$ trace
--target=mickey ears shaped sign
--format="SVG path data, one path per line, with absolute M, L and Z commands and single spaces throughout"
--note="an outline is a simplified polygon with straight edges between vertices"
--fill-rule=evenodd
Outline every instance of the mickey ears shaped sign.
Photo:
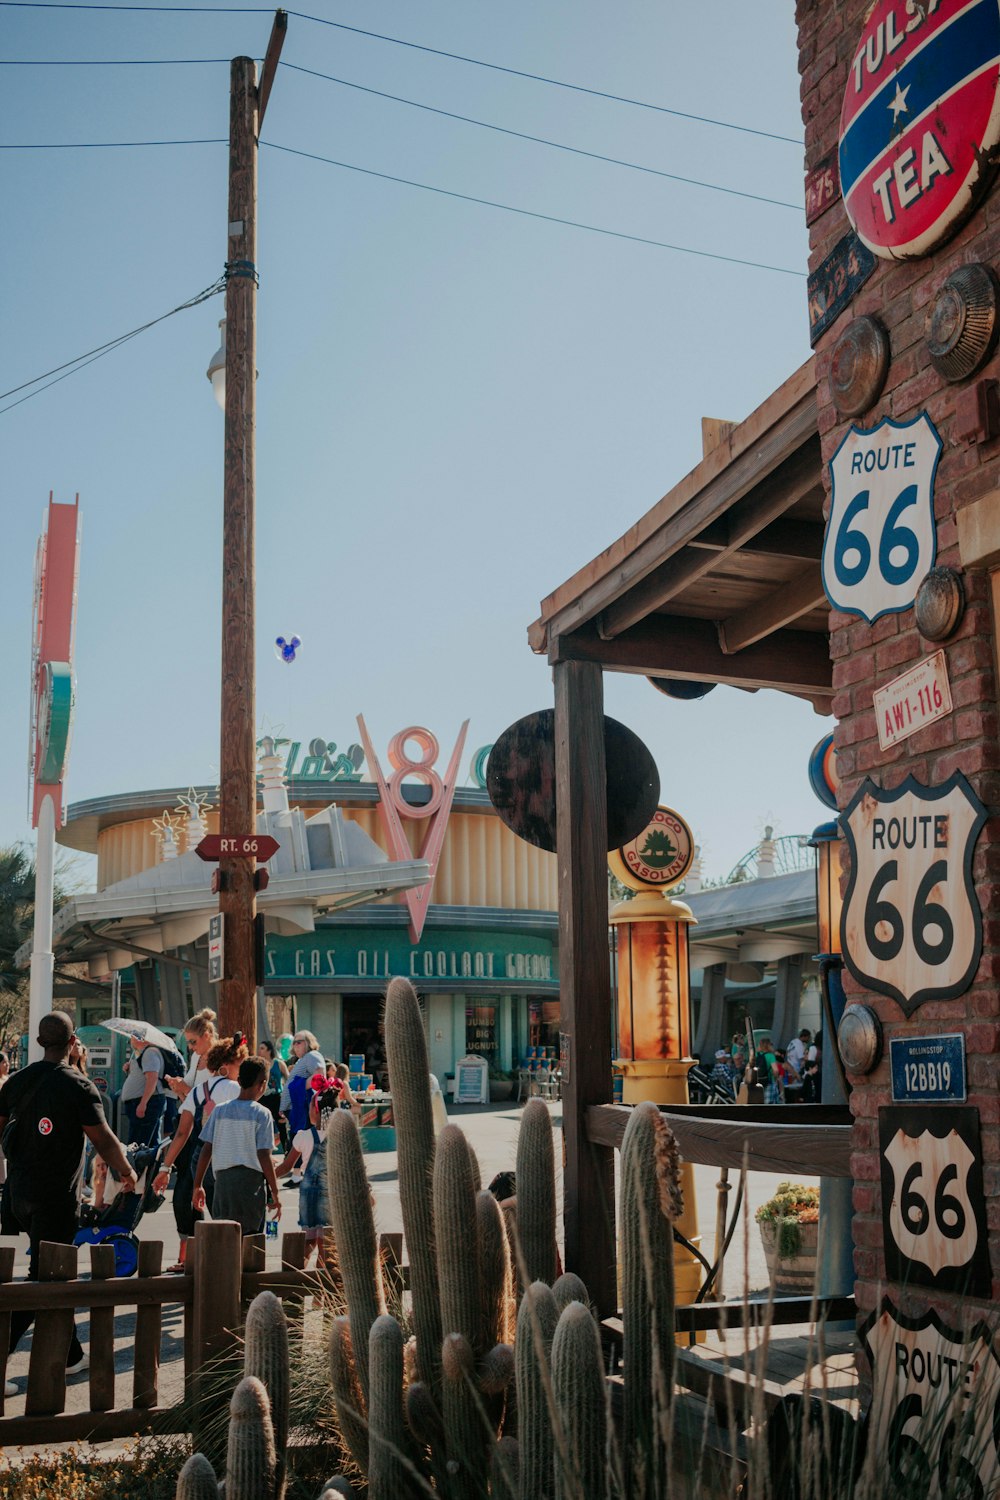
M 1000 141 L 1000 3 L 996 0 L 876 0 L 867 15 L 849 68 L 840 124 L 839 173 L 845 207 L 858 236 L 878 257 L 903 260 L 926 255 L 952 234 L 977 206 L 995 174 L 995 149 Z
M 888 792 L 866 778 L 840 819 L 850 852 L 851 872 L 842 914 L 842 951 L 849 969 L 861 985 L 895 998 L 908 1018 L 924 1002 L 958 996 L 968 988 L 978 968 L 983 938 L 982 913 L 975 892 L 972 870 L 975 844 L 989 814 L 963 775 L 957 771 L 939 787 L 926 787 L 910 776 Z

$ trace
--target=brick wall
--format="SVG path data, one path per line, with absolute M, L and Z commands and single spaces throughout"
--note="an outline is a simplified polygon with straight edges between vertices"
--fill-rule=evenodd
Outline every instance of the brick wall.
M 890 789 L 911 772 L 923 784 L 938 785 L 959 768 L 991 811 L 1000 803 L 1000 759 L 989 577 L 982 567 L 964 571 L 967 607 L 958 629 L 945 645 L 955 711 L 886 753 L 879 749 L 872 703 L 873 690 L 940 645 L 922 640 L 911 610 L 880 617 L 872 626 L 857 616 L 830 611 L 830 632 L 841 805 L 845 806 L 865 776 Z M 854 316 L 877 314 L 891 337 L 891 364 L 886 386 L 873 410 L 854 420 L 867 428 L 886 415 L 905 420 L 926 409 L 944 442 L 936 483 L 937 563 L 961 570 L 955 514 L 965 505 L 1000 486 L 1000 441 L 979 444 L 956 440 L 953 432 L 956 400 L 971 382 L 950 386 L 934 370 L 924 345 L 924 319 L 930 300 L 947 275 L 965 261 L 1000 263 L 1000 193 L 993 189 L 957 236 L 919 260 L 896 263 L 880 259 L 872 277 L 817 344 L 819 423 L 829 504 L 829 461 L 851 424 L 833 406 L 828 383 L 833 346 Z M 871 1309 L 884 1279 L 877 1109 L 890 1101 L 888 1041 L 894 1035 L 963 1030 L 967 1044 L 969 1101 L 980 1109 L 994 1297 L 1000 1296 L 1000 989 L 1000 894 L 1000 826 L 991 817 L 977 843 L 973 875 L 984 916 L 984 949 L 977 975 L 960 999 L 923 1004 L 908 1022 L 891 997 L 867 994 L 862 998 L 878 1012 L 886 1034 L 886 1055 L 872 1074 L 853 1079 L 855 1260 L 860 1305 Z M 802 0 L 797 9 L 806 172 L 836 150 L 840 115 L 849 68 L 870 0 Z M 840 198 L 811 227 L 810 270 L 814 270 L 851 227 Z M 913 1313 L 933 1301 L 952 1323 L 962 1322 L 952 1300 L 893 1289 L 897 1301 Z M 973 381 L 1000 375 L 1000 359 L 995 358 Z M 862 996 L 857 984 L 845 973 L 848 1000 Z M 988 1308 L 967 1307 L 964 1322 Z

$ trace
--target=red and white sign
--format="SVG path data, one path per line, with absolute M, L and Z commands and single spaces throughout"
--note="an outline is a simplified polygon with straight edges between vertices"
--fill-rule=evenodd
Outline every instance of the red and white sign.
M 903 741 L 929 724 L 951 713 L 953 707 L 947 670 L 945 652 L 941 650 L 922 660 L 882 688 L 875 691 L 873 698 L 880 749 L 884 751 Z
M 993 179 L 988 156 L 1000 142 L 1000 0 L 876 0 L 867 16 L 849 71 L 840 124 L 839 161 L 841 188 L 847 213 L 861 240 L 882 258 L 912 258 L 926 254 L 951 234 L 973 209 Z
M 429 864 L 431 880 L 427 885 L 406 891 L 404 895 L 410 918 L 410 939 L 415 944 L 420 940 L 452 805 L 469 721 L 462 724 L 443 782 L 434 767 L 440 752 L 437 738 L 425 728 L 411 726 L 394 735 L 387 750 L 394 774 L 386 780 L 363 719 L 359 714 L 358 724 L 369 767 L 374 773 L 379 790 L 379 811 L 393 860 L 409 861 L 415 857 L 402 824 L 402 818 L 430 821 L 417 858 Z M 415 779 L 430 788 L 428 801 L 417 803 L 408 801 L 402 791 L 405 778 Z M 415 753 L 407 752 L 410 745 L 418 747 Z
M 809 225 L 821 216 L 839 197 L 839 177 L 837 157 L 833 155 L 823 160 L 805 179 L 805 204 L 806 224 Z
M 48 1136 L 53 1131 L 53 1125 L 51 1119 L 47 1117 L 42 1117 L 38 1123 L 38 1132 L 44 1136 Z
M 253 858 L 260 862 L 266 862 L 272 858 L 280 846 L 274 838 L 268 835 L 247 835 L 225 836 L 218 833 L 205 836 L 197 846 L 195 851 L 203 861 L 212 862 L 231 857 L 242 858 Z

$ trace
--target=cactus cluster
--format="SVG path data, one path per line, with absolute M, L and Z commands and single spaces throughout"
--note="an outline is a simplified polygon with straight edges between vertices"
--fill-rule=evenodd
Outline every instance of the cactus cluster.
M 444 1500 L 562 1500 L 668 1493 L 669 1442 L 673 1365 L 673 1255 L 671 1221 L 678 1213 L 676 1146 L 655 1105 L 636 1107 L 623 1140 L 621 1221 L 624 1324 L 624 1465 L 618 1463 L 609 1423 L 604 1361 L 599 1332 L 584 1284 L 572 1273 L 559 1274 L 553 1134 L 549 1112 L 541 1101 L 530 1101 L 524 1112 L 516 1165 L 516 1200 L 501 1207 L 480 1186 L 479 1165 L 462 1131 L 450 1124 L 434 1139 L 423 1023 L 416 995 L 407 980 L 392 980 L 386 1002 L 386 1041 L 398 1132 L 400 1193 L 410 1266 L 413 1337 L 408 1344 L 398 1321 L 387 1313 L 372 1203 L 357 1131 L 349 1113 L 335 1113 L 327 1135 L 329 1198 L 348 1312 L 329 1325 L 329 1371 L 340 1434 L 357 1474 L 328 1480 L 319 1500 L 411 1500 L 437 1494 Z M 265 1291 L 252 1303 L 247 1316 L 244 1376 L 232 1398 L 226 1478 L 220 1488 L 208 1460 L 196 1453 L 178 1477 L 177 1500 L 216 1500 L 222 1488 L 230 1500 L 284 1500 L 289 1388 L 288 1329 L 279 1299 Z

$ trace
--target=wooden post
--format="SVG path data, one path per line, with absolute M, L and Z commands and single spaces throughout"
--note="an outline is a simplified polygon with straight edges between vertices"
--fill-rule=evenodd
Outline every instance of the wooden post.
M 96 1412 L 111 1411 L 115 1404 L 114 1306 L 90 1308 L 90 1338 L 89 1342 L 90 1376 L 89 1388 L 91 1409 Z M 91 1280 L 96 1281 L 113 1280 L 115 1276 L 115 1248 L 109 1244 L 95 1244 L 90 1247 Z
M 162 1326 L 162 1307 L 159 1303 L 140 1306 L 137 1311 L 134 1342 L 133 1407 L 138 1408 L 151 1408 L 157 1404 L 158 1380 Z M 137 1271 L 139 1276 L 157 1276 L 161 1273 L 163 1242 L 143 1241 L 139 1246 Z
M 586 1108 L 611 1101 L 611 1005 L 607 878 L 607 801 L 602 672 L 596 664 L 557 661 L 554 666 L 555 706 L 555 745 L 560 968 L 560 1029 L 566 1039 L 563 1052 L 564 1214 L 566 1266 L 582 1277 L 602 1318 L 617 1310 L 614 1210 L 614 1155 L 611 1149 L 590 1144 L 586 1132 Z
M 5 1375 L 9 1348 L 11 1316 L 9 1312 L 0 1313 L 0 1416 L 4 1411 L 4 1395 Z M 13 1279 L 13 1275 L 16 1245 L 2 1245 L 0 1249 L 0 1285 L 8 1283 Z
M 38 1267 L 39 1301 L 43 1306 L 35 1315 L 32 1339 L 25 1411 L 25 1416 L 46 1415 L 62 1412 L 65 1406 L 66 1384 L 66 1364 L 73 1332 L 74 1316 L 72 1308 L 44 1310 L 44 1295 L 40 1284 L 51 1281 L 71 1281 L 77 1276 L 77 1246 L 44 1242 L 40 1245 Z
M 195 1451 L 205 1451 L 213 1463 L 225 1452 L 223 1412 L 227 1407 L 235 1381 L 226 1383 L 224 1364 L 227 1357 L 234 1354 L 241 1317 L 242 1237 L 239 1223 L 224 1221 L 201 1221 L 195 1226 L 194 1247 L 194 1334 L 196 1349 L 194 1369 L 195 1397 L 192 1435 Z
M 256 832 L 255 593 L 255 467 L 257 120 L 256 66 L 250 57 L 237 57 L 231 63 L 230 136 L 227 260 L 224 515 L 223 523 L 220 830 L 225 836 Z M 224 971 L 220 989 L 219 1022 L 222 1035 L 242 1031 L 256 1051 L 256 987 L 254 957 L 255 861 L 223 857 L 219 865 L 221 885 L 219 904 L 224 930 Z

